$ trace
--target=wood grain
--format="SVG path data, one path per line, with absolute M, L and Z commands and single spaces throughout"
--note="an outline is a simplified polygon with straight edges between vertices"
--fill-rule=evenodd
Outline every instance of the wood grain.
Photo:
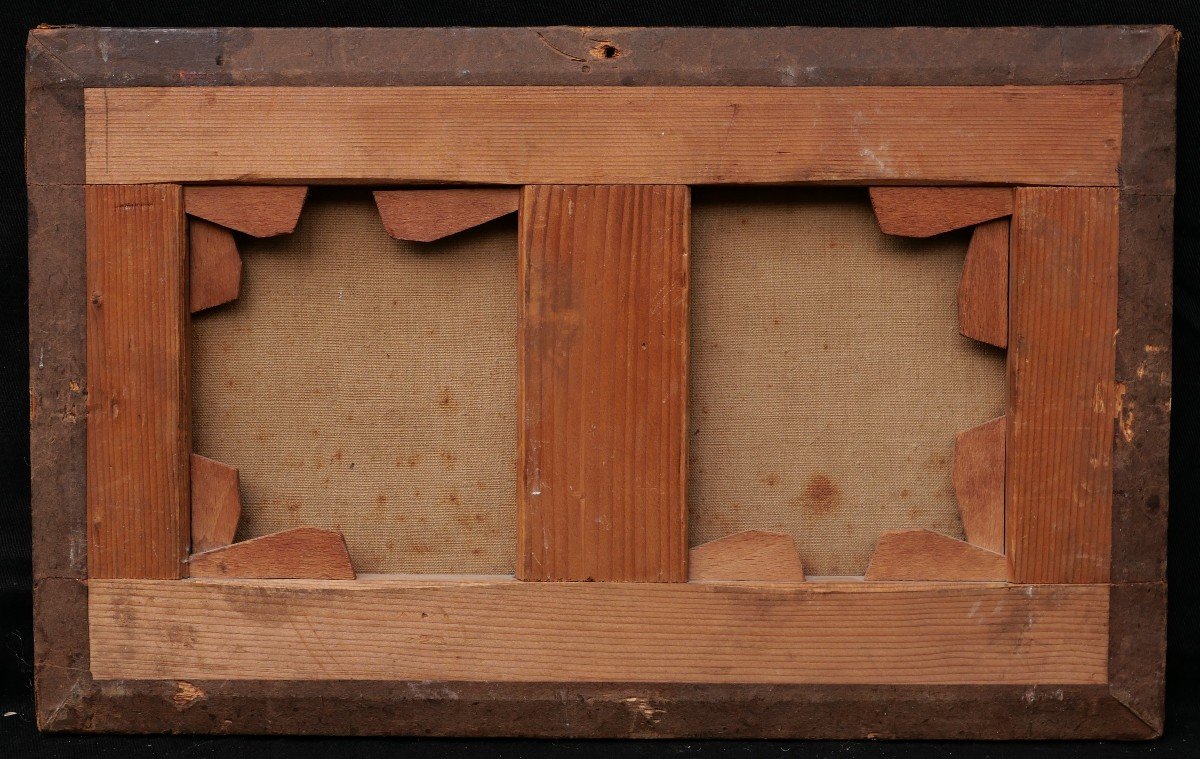
M 238 469 L 193 453 L 191 457 L 191 551 L 198 553 L 230 545 L 235 536 L 241 512 Z
M 911 237 L 927 237 L 970 226 L 1012 214 L 1013 189 L 1003 187 L 872 187 L 869 192 L 876 218 L 882 231 L 888 234 Z
M 185 206 L 187 214 L 256 237 L 267 237 L 291 233 L 296 227 L 307 192 L 307 186 L 232 186 L 190 186 L 185 189 Z
M 1005 552 L 1004 527 L 1005 520 L 1004 503 L 1006 418 L 1002 416 L 981 425 L 956 434 L 953 468 L 953 483 L 967 542 L 983 549 L 1001 554 Z
M 880 539 L 866 571 L 865 578 L 870 581 L 896 580 L 907 581 L 996 581 L 1006 578 L 1007 570 L 1004 556 L 930 530 L 917 529 L 885 532 Z
M 334 580 L 352 580 L 356 578 L 342 534 L 336 531 L 307 527 L 298 527 L 193 555 L 188 561 L 191 578 L 321 579 Z
M 885 184 L 992 184 L 1116 185 L 1120 152 L 1122 90 L 1118 84 L 1035 87 L 471 87 L 194 87 L 85 89 L 87 178 L 89 182 L 341 182 L 509 184 L 600 183 L 670 184 L 834 182 Z
M 239 296 L 242 263 L 234 236 L 229 230 L 198 218 L 189 220 L 189 309 L 193 313 L 235 300 Z
M 374 197 L 385 228 L 390 236 L 396 239 L 423 242 L 430 242 L 471 228 L 500 217 L 517 211 L 521 189 L 514 187 L 468 188 L 413 189 L 374 191 Z
M 1008 347 L 1008 318 L 1010 223 L 1008 219 L 996 219 L 975 226 L 964 263 L 958 293 L 959 330 L 964 336 L 1002 348 Z
M 86 196 L 87 288 L 87 465 L 88 577 L 93 578 L 181 578 L 189 539 L 189 408 L 187 384 L 187 310 L 185 224 L 181 188 L 173 185 L 87 186 Z
M 519 470 L 517 577 L 529 580 L 687 581 L 686 487 L 687 435 L 689 189 L 683 186 L 612 186 L 530 186 L 523 191 L 519 229 L 519 263 L 522 304 L 519 350 L 518 447 Z
M 689 571 L 690 581 L 720 580 L 751 581 L 782 581 L 801 582 L 805 580 L 804 570 L 793 537 L 785 534 L 756 530 L 747 530 L 693 547 L 690 551 Z
M 1112 463 L 1114 420 L 1120 407 L 1115 388 L 1115 338 L 1117 323 L 1118 192 L 1110 189 L 1023 188 L 1017 190 L 1011 251 L 1009 376 L 1010 404 L 1006 450 L 1006 535 L 1011 578 L 1018 582 L 1108 582 L 1112 533 Z
M 901 583 L 813 583 L 760 586 L 734 584 L 523 583 L 512 580 L 439 581 L 411 578 L 345 583 L 306 581 L 92 582 L 89 588 L 92 675 L 98 679 L 468 681 L 912 684 L 1041 684 L 1104 683 L 1107 672 L 1107 586 L 1025 586 Z
M 42 318 L 31 321 L 31 348 L 43 384 L 81 377 L 84 365 L 83 186 L 38 183 L 83 180 L 82 85 L 153 83 L 253 81 L 260 84 L 478 83 L 779 84 L 984 84 L 1127 80 L 1122 176 L 1135 190 L 1162 194 L 1125 193 L 1121 215 L 1122 263 L 1118 380 L 1133 380 L 1145 346 L 1169 346 L 1174 73 L 1178 36 L 1174 29 L 1122 26 L 1069 29 L 623 29 L 602 31 L 628 55 L 589 64 L 590 74 L 549 48 L 533 29 L 471 30 L 143 30 L 56 28 L 35 30 L 30 39 L 29 114 L 30 194 L 59 189 L 70 202 L 38 202 L 30 219 L 40 279 Z M 208 695 L 183 712 L 168 698 L 173 687 L 157 680 L 94 684 L 87 669 L 86 587 L 50 565 L 83 559 L 85 423 L 64 424 L 43 405 L 40 427 L 78 428 L 78 435 L 31 450 L 44 497 L 36 522 L 35 567 L 50 568 L 39 588 L 37 673 L 39 724 L 52 731 L 391 733 L 600 737 L 643 736 L 673 737 L 978 738 L 1151 738 L 1161 732 L 1161 710 L 1154 707 L 1156 645 L 1141 645 L 1162 616 L 1161 582 L 1166 525 L 1166 401 L 1170 389 L 1138 394 L 1131 383 L 1126 399 L 1137 401 L 1136 439 L 1115 451 L 1113 581 L 1136 580 L 1127 590 L 1160 592 L 1158 605 L 1112 603 L 1114 616 L 1138 633 L 1122 636 L 1114 621 L 1112 695 L 1107 684 L 1053 688 L 952 686 L 932 692 L 928 687 L 660 685 L 651 689 L 603 684 L 317 683 L 297 686 L 259 681 L 200 683 Z M 550 44 L 585 58 L 597 29 L 540 29 Z M 64 356 L 74 357 L 80 372 L 57 374 Z M 461 67 L 464 54 L 474 62 L 503 60 L 504 66 Z M 645 717 L 621 700 L 652 706 Z M 72 314 L 77 303 L 80 333 L 70 330 Z M 176 53 L 187 59 L 187 67 L 170 66 Z M 1158 384 L 1157 366 L 1143 382 Z

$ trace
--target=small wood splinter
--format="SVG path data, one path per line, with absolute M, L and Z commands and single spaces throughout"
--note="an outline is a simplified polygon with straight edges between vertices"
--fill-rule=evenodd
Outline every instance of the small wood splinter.
M 1011 215 L 1013 211 L 1013 189 L 1005 187 L 872 187 L 869 192 L 873 208 L 881 230 L 887 234 L 910 237 L 928 237 Z
M 462 188 L 414 189 L 375 191 L 374 196 L 383 224 L 389 236 L 403 241 L 431 242 L 466 230 L 517 211 L 520 195 L 519 187 L 468 187 Z
M 1006 559 L 1000 554 L 982 549 L 960 540 L 928 530 L 915 529 L 886 532 L 881 536 L 866 572 L 865 579 L 869 581 L 1004 581 L 1007 577 Z
M 703 580 L 750 581 L 785 581 L 800 582 L 805 580 L 803 566 L 792 535 L 756 530 L 736 533 L 695 547 L 690 550 L 689 577 L 691 581 Z
M 193 555 L 189 560 L 190 576 L 194 578 L 297 579 L 352 580 L 356 578 L 342 534 L 338 531 L 307 527 L 300 527 L 268 535 Z

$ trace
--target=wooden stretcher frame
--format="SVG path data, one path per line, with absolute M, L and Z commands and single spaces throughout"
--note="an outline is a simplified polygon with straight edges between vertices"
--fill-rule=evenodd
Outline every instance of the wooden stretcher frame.
M 670 737 L 1147 738 L 1162 732 L 1175 66 L 1179 35 L 1165 26 L 1069 29 L 823 29 L 199 30 L 38 29 L 28 38 L 27 153 L 30 212 L 31 427 L 38 720 L 49 730 Z M 1014 186 L 1010 386 L 1034 388 L 1009 400 L 1007 580 L 993 582 L 623 583 L 520 582 L 509 578 L 386 577 L 349 581 L 181 579 L 188 545 L 186 266 L 181 184 L 398 184 L 838 184 Z M 123 284 L 169 293 L 167 308 L 144 308 L 95 288 L 89 249 L 134 250 L 163 251 Z M 86 334 L 106 307 L 157 351 L 98 367 Z M 98 412 L 110 420 L 154 410 L 155 441 L 95 448 Z M 127 507 L 118 523 L 89 524 L 87 504 L 99 481 Z M 153 207 L 134 230 L 97 220 L 124 207 Z M 125 365 L 149 379 L 140 394 L 104 378 Z M 1022 286 L 1055 274 L 1076 276 L 1072 290 Z M 1086 257 L 1084 275 L 1055 254 Z

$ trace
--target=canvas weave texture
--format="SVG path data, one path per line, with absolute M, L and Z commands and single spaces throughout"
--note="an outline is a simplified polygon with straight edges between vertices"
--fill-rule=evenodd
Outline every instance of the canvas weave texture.
M 194 446 L 197 452 L 240 468 L 243 506 L 239 540 L 305 524 L 342 530 L 358 572 L 512 573 L 515 561 L 517 309 L 516 234 L 513 216 L 429 245 L 395 241 L 386 236 L 368 191 L 314 188 L 295 234 L 266 240 L 238 238 L 245 268 L 239 300 L 194 317 L 192 371 Z M 955 296 L 968 238 L 963 232 L 915 242 L 881 235 L 862 189 L 696 190 L 692 230 L 689 520 L 692 545 L 748 528 L 792 533 L 809 575 L 861 574 L 882 530 L 921 526 L 962 537 L 950 476 L 954 434 L 1004 412 L 1004 353 L 958 335 Z
M 294 234 L 262 240 L 238 238 L 244 266 L 239 300 L 194 317 L 193 418 L 195 451 L 240 469 L 243 508 L 239 540 L 303 524 L 343 530 L 357 572 L 511 572 L 515 562 L 516 350 L 517 305 L 515 220 L 512 216 L 436 243 L 405 243 L 389 238 L 367 190 L 312 190 Z
M 854 575 L 863 573 L 880 534 L 885 530 L 921 527 L 963 537 L 951 475 L 954 434 L 1004 413 L 1005 365 L 1003 352 L 959 335 L 957 320 L 957 289 L 969 236 L 962 232 L 918 241 L 881 234 L 863 189 L 774 189 L 697 191 L 693 218 L 689 472 L 690 540 L 695 544 L 750 528 L 793 534 L 809 575 Z

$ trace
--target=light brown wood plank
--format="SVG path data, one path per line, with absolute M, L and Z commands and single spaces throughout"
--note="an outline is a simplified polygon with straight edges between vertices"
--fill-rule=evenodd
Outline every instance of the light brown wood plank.
M 1117 291 L 1118 192 L 1110 189 L 1022 188 L 1017 191 L 1011 245 L 1009 374 L 1010 404 L 1006 450 L 1006 535 L 1011 578 L 1019 582 L 1104 582 L 1109 579 L 1112 521 L 1112 459 L 1115 406 L 1115 347 Z
M 190 577 L 221 578 L 306 579 L 354 580 L 356 576 L 341 532 L 310 527 L 299 527 L 245 541 L 194 555 L 188 560 Z
M 193 453 L 191 459 L 191 549 L 195 554 L 230 545 L 234 539 L 241 513 L 238 469 Z
M 374 196 L 384 226 L 390 236 L 400 240 L 430 242 L 474 227 L 500 217 L 517 211 L 521 189 L 513 187 L 487 187 L 483 188 L 468 188 L 412 189 L 375 191 Z
M 865 578 L 870 581 L 993 581 L 1005 579 L 1007 571 L 1004 556 L 930 530 L 917 529 L 885 532 L 880 539 L 866 571 Z
M 687 581 L 686 489 L 689 191 L 685 186 L 611 186 L 530 186 L 523 191 L 520 222 L 519 286 L 523 295 L 519 349 L 518 448 L 519 471 L 517 576 L 529 580 Z
M 965 260 L 958 293 L 958 303 L 960 331 L 964 336 L 1002 348 L 1008 345 L 1008 308 L 1010 223 L 1008 219 L 996 219 L 979 225 L 974 229 Z
M 235 300 L 239 296 L 242 264 L 233 234 L 227 229 L 195 217 L 189 221 L 189 295 L 190 311 L 193 313 Z
M 187 386 L 187 265 L 182 190 L 176 185 L 90 186 L 86 188 L 87 306 L 87 463 L 88 573 L 90 578 L 180 578 L 189 540 L 189 410 Z
M 953 483 L 967 542 L 989 551 L 1004 554 L 1004 486 L 1006 418 L 1002 416 L 979 426 L 961 432 L 956 436 L 953 469 Z
M 1035 87 L 465 87 L 195 87 L 86 89 L 86 172 L 89 182 L 307 182 L 349 181 L 400 184 L 430 182 L 494 184 L 611 183 L 662 184 L 845 182 L 881 184 L 991 184 L 1116 185 L 1121 141 L 1121 86 L 1115 85 Z
M 1001 187 L 872 187 L 869 192 L 875 214 L 882 231 L 888 234 L 912 237 L 928 237 L 1012 214 L 1013 189 Z
M 689 569 L 690 580 L 782 581 L 801 582 L 806 578 L 794 539 L 789 535 L 757 530 L 749 530 L 733 534 L 695 547 L 690 550 Z
M 232 186 L 193 186 L 185 188 L 185 206 L 187 214 L 256 237 L 267 237 L 291 233 L 296 227 L 307 192 L 307 186 Z
M 1107 675 L 1109 590 L 1106 586 L 1005 586 L 997 584 L 831 583 L 761 586 L 730 584 L 525 583 L 513 581 L 361 580 L 351 583 L 300 581 L 229 581 L 113 581 L 89 583 L 91 669 L 97 679 L 552 681 L 895 684 L 1035 684 L 1104 683 Z

